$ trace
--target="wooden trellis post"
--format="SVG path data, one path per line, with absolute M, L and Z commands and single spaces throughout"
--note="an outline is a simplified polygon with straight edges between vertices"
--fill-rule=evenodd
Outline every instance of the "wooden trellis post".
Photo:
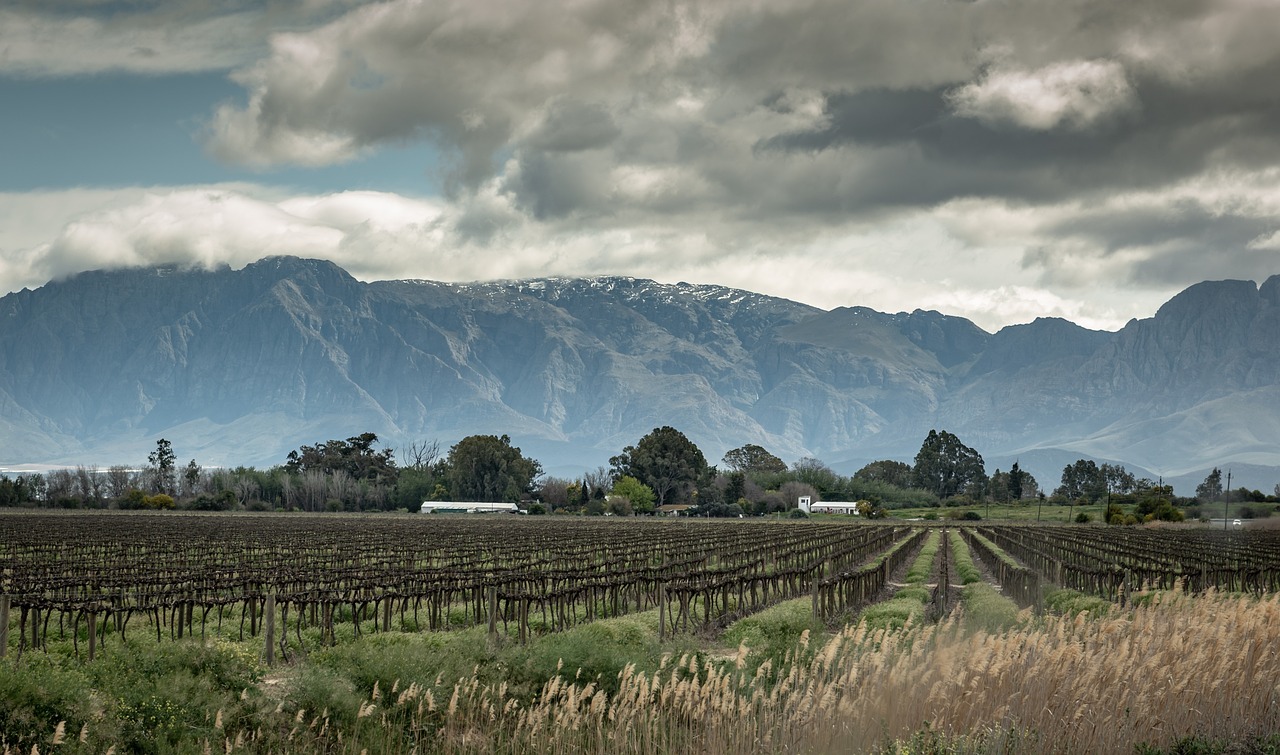
M 275 591 L 271 591 L 266 595 L 264 615 L 263 619 L 265 640 L 264 653 L 264 661 L 267 666 L 273 665 L 275 660 L 275 627 L 276 597 Z
M 492 586 L 487 588 L 488 620 L 488 640 L 491 647 L 496 647 L 497 643 L 497 592 L 496 587 Z
M 659 609 L 659 637 L 660 641 L 665 639 L 666 633 L 666 598 L 665 583 L 659 583 L 657 593 Z
M 96 613 L 91 610 L 88 614 L 88 660 L 93 661 L 96 653 L 97 637 Z
M 0 594 L 0 658 L 6 657 L 9 638 L 10 604 L 10 596 L 7 594 Z

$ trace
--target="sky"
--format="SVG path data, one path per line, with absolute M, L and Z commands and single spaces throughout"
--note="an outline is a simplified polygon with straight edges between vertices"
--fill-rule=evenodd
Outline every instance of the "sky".
M 1196 281 L 1229 278 L 1261 280 L 1280 272 L 1280 8 L 1268 0 L 392 0 L 5 0 L 0 6 L 0 293 L 18 290 L 89 269 L 152 264 L 243 265 L 273 253 L 330 259 L 364 280 L 407 278 L 460 281 L 557 276 L 621 275 L 739 287 L 824 307 L 867 306 L 886 312 L 932 309 L 969 318 L 987 330 L 1056 315 L 1093 328 L 1118 329 Z

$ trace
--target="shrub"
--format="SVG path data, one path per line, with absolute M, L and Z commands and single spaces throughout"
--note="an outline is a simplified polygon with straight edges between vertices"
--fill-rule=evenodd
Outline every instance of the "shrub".
M 810 598 L 801 598 L 780 603 L 756 614 L 741 619 L 730 625 L 723 634 L 722 641 L 726 646 L 735 647 L 745 643 L 751 651 L 751 658 L 756 666 L 769 659 L 776 668 L 787 655 L 795 650 L 805 632 L 815 635 L 824 629 L 822 623 L 813 617 Z M 817 644 L 811 643 L 810 648 Z

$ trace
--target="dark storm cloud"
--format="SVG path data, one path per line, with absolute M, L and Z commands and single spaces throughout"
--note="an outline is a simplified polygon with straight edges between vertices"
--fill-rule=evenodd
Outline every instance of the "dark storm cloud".
M 605 147 L 621 133 L 607 109 L 597 104 L 580 102 L 572 98 L 553 102 L 542 120 L 528 137 L 523 140 L 523 144 L 533 149 L 549 151 L 569 152 Z
M 1274 85 L 1264 86 L 1265 80 L 1280 81 L 1279 58 L 1231 83 L 1215 81 L 1197 87 L 1179 86 L 1151 78 L 1141 79 L 1134 89 L 1141 108 L 1111 122 L 1087 129 L 1030 130 L 1006 125 L 990 125 L 954 114 L 948 96 L 952 88 L 925 90 L 875 90 L 827 95 L 825 107 L 826 122 L 821 128 L 773 137 L 760 144 L 762 150 L 817 152 L 847 148 L 913 147 L 901 153 L 922 155 L 924 160 L 903 160 L 898 169 L 887 171 L 917 187 L 914 196 L 892 177 L 882 190 L 869 190 L 863 195 L 870 204 L 886 201 L 924 205 L 964 196 L 998 196 L 1022 201 L 1053 202 L 1079 195 L 1156 187 L 1193 176 L 1209 168 L 1253 168 L 1260 164 L 1280 164 L 1280 103 Z

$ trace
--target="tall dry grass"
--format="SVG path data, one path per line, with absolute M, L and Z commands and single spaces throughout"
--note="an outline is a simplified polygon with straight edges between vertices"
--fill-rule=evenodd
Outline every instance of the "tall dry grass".
M 464 753 L 828 753 L 903 752 L 1130 753 L 1141 743 L 1166 747 L 1190 736 L 1238 742 L 1280 731 L 1280 595 L 1255 598 L 1211 593 L 1195 596 L 1175 592 L 1147 596 L 1102 618 L 1046 616 L 998 634 L 973 629 L 958 612 L 941 624 L 874 630 L 864 623 L 841 630 L 819 648 L 809 649 L 807 631 L 795 653 L 774 665 L 753 663 L 746 645 L 726 659 L 690 654 L 666 659 L 657 670 L 646 674 L 628 664 L 613 695 L 601 690 L 600 679 L 553 677 L 532 700 L 513 694 L 506 684 L 485 684 L 475 675 L 455 683 L 375 685 L 370 696 L 350 699 L 352 710 L 301 710 L 282 700 L 273 713 L 237 732 L 218 714 L 213 726 L 225 740 L 191 744 L 191 752 Z M 35 746 L 3 747 L 5 755 L 93 751 L 61 725 Z M 941 737 L 944 748 L 929 747 Z
M 1129 612 L 1101 619 L 1052 617 L 999 635 L 967 631 L 960 616 L 939 625 L 872 631 L 862 624 L 841 631 L 806 663 L 792 663 L 770 683 L 768 667 L 747 674 L 744 647 L 733 665 L 685 656 L 651 674 L 623 671 L 619 693 L 610 699 L 592 681 L 569 683 L 554 678 L 530 707 L 505 698 L 503 690 L 460 682 L 446 714 L 420 723 L 445 750 L 462 752 L 615 753 L 866 752 L 890 749 L 925 728 L 973 750 L 1082 753 L 1131 752 L 1138 743 L 1168 745 L 1188 736 L 1238 741 L 1280 730 L 1280 656 L 1273 647 L 1280 636 L 1280 597 L 1257 599 L 1213 594 L 1194 597 L 1175 593 L 1155 597 Z

